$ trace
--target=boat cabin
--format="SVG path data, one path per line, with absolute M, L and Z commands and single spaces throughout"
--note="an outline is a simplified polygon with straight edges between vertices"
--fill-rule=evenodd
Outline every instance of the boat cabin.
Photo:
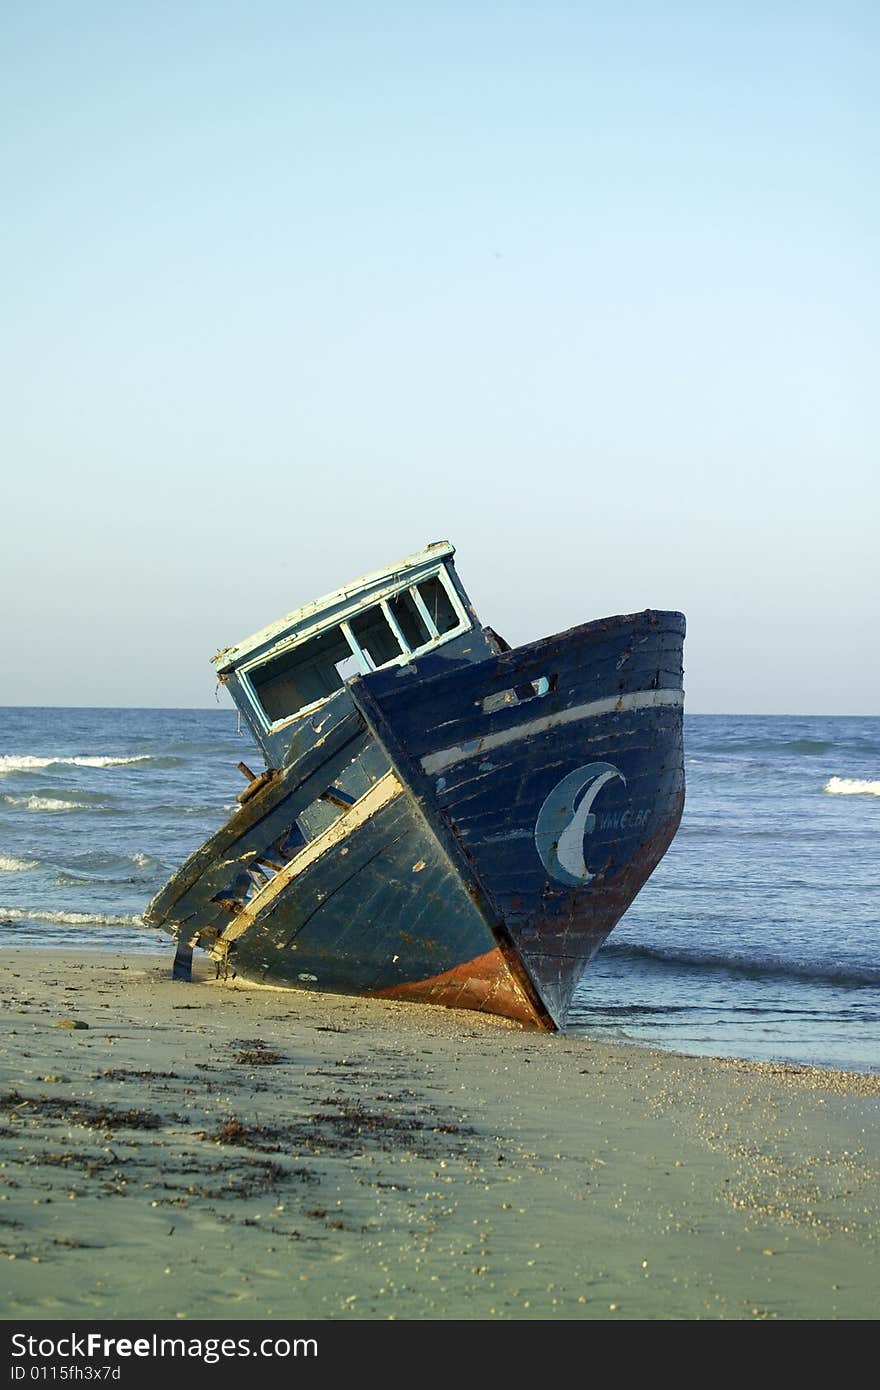
M 408 665 L 435 653 L 456 661 L 480 660 L 498 649 L 488 632 L 483 632 L 453 565 L 454 546 L 443 540 L 384 569 L 368 575 L 293 612 L 213 658 L 218 680 L 226 686 L 271 766 L 281 766 L 297 757 L 311 740 L 298 737 L 302 721 L 341 695 L 349 678 L 387 667 Z M 351 701 L 335 701 L 341 718 Z

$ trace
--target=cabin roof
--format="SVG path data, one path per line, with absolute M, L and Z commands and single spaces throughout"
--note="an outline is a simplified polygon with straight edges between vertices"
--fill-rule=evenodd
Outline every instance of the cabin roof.
M 308 629 L 322 615 L 361 599 L 371 602 L 384 595 L 386 589 L 394 589 L 413 574 L 436 567 L 455 553 L 455 547 L 447 540 L 431 543 L 422 550 L 402 558 L 390 565 L 357 578 L 336 590 L 294 610 L 234 645 L 219 651 L 211 661 L 219 674 L 232 669 L 245 658 L 299 628 Z

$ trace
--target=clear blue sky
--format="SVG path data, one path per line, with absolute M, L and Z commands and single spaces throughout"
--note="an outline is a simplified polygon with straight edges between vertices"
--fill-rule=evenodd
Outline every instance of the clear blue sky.
M 880 8 L 871 2 L 478 3 L 107 3 L 33 3 L 5 6 L 0 24 L 2 128 L 3 646 L 0 704 L 212 705 L 212 653 L 318 595 L 440 537 L 454 540 L 460 572 L 483 618 L 515 644 L 609 613 L 664 606 L 687 613 L 687 707 L 699 711 L 880 714 L 878 387 L 878 167 Z

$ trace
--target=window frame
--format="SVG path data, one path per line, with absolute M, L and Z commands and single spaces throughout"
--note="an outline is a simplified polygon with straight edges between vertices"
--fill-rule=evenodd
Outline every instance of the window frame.
M 272 660 L 335 627 L 339 628 L 358 664 L 359 674 L 367 675 L 372 669 L 386 669 L 406 664 L 414 657 L 420 656 L 472 628 L 473 622 L 452 581 L 445 566 L 441 564 L 437 569 L 413 577 L 409 583 L 401 583 L 340 615 L 335 616 L 292 638 L 272 651 Z M 377 668 L 372 668 L 350 628 L 351 620 L 374 607 L 380 607 L 394 637 L 401 649 L 400 655 Z M 272 721 L 264 709 L 249 672 L 267 663 L 267 652 L 240 665 L 236 670 L 236 676 L 263 733 L 272 734 L 320 708 L 340 691 L 335 691 L 301 707 L 293 713 Z M 430 635 L 428 641 L 414 648 L 409 645 L 391 611 L 389 600 L 408 590 Z M 436 577 L 442 585 L 459 620 L 458 625 L 440 634 L 418 590 L 418 585 Z

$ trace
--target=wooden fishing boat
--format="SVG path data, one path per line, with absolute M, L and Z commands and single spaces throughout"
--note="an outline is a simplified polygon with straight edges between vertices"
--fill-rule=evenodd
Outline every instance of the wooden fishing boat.
M 217 656 L 214 665 L 263 754 L 266 769 L 250 777 L 235 815 L 186 861 L 150 904 L 144 919 L 176 935 L 175 975 L 187 979 L 196 946 L 243 979 L 303 989 L 422 1001 L 499 1013 L 533 1027 L 562 1029 L 581 974 L 668 848 L 680 821 L 684 802 L 682 649 L 686 620 L 677 612 L 648 611 L 603 618 L 513 649 L 479 621 L 455 568 L 453 545 L 440 541 L 298 610 Z

